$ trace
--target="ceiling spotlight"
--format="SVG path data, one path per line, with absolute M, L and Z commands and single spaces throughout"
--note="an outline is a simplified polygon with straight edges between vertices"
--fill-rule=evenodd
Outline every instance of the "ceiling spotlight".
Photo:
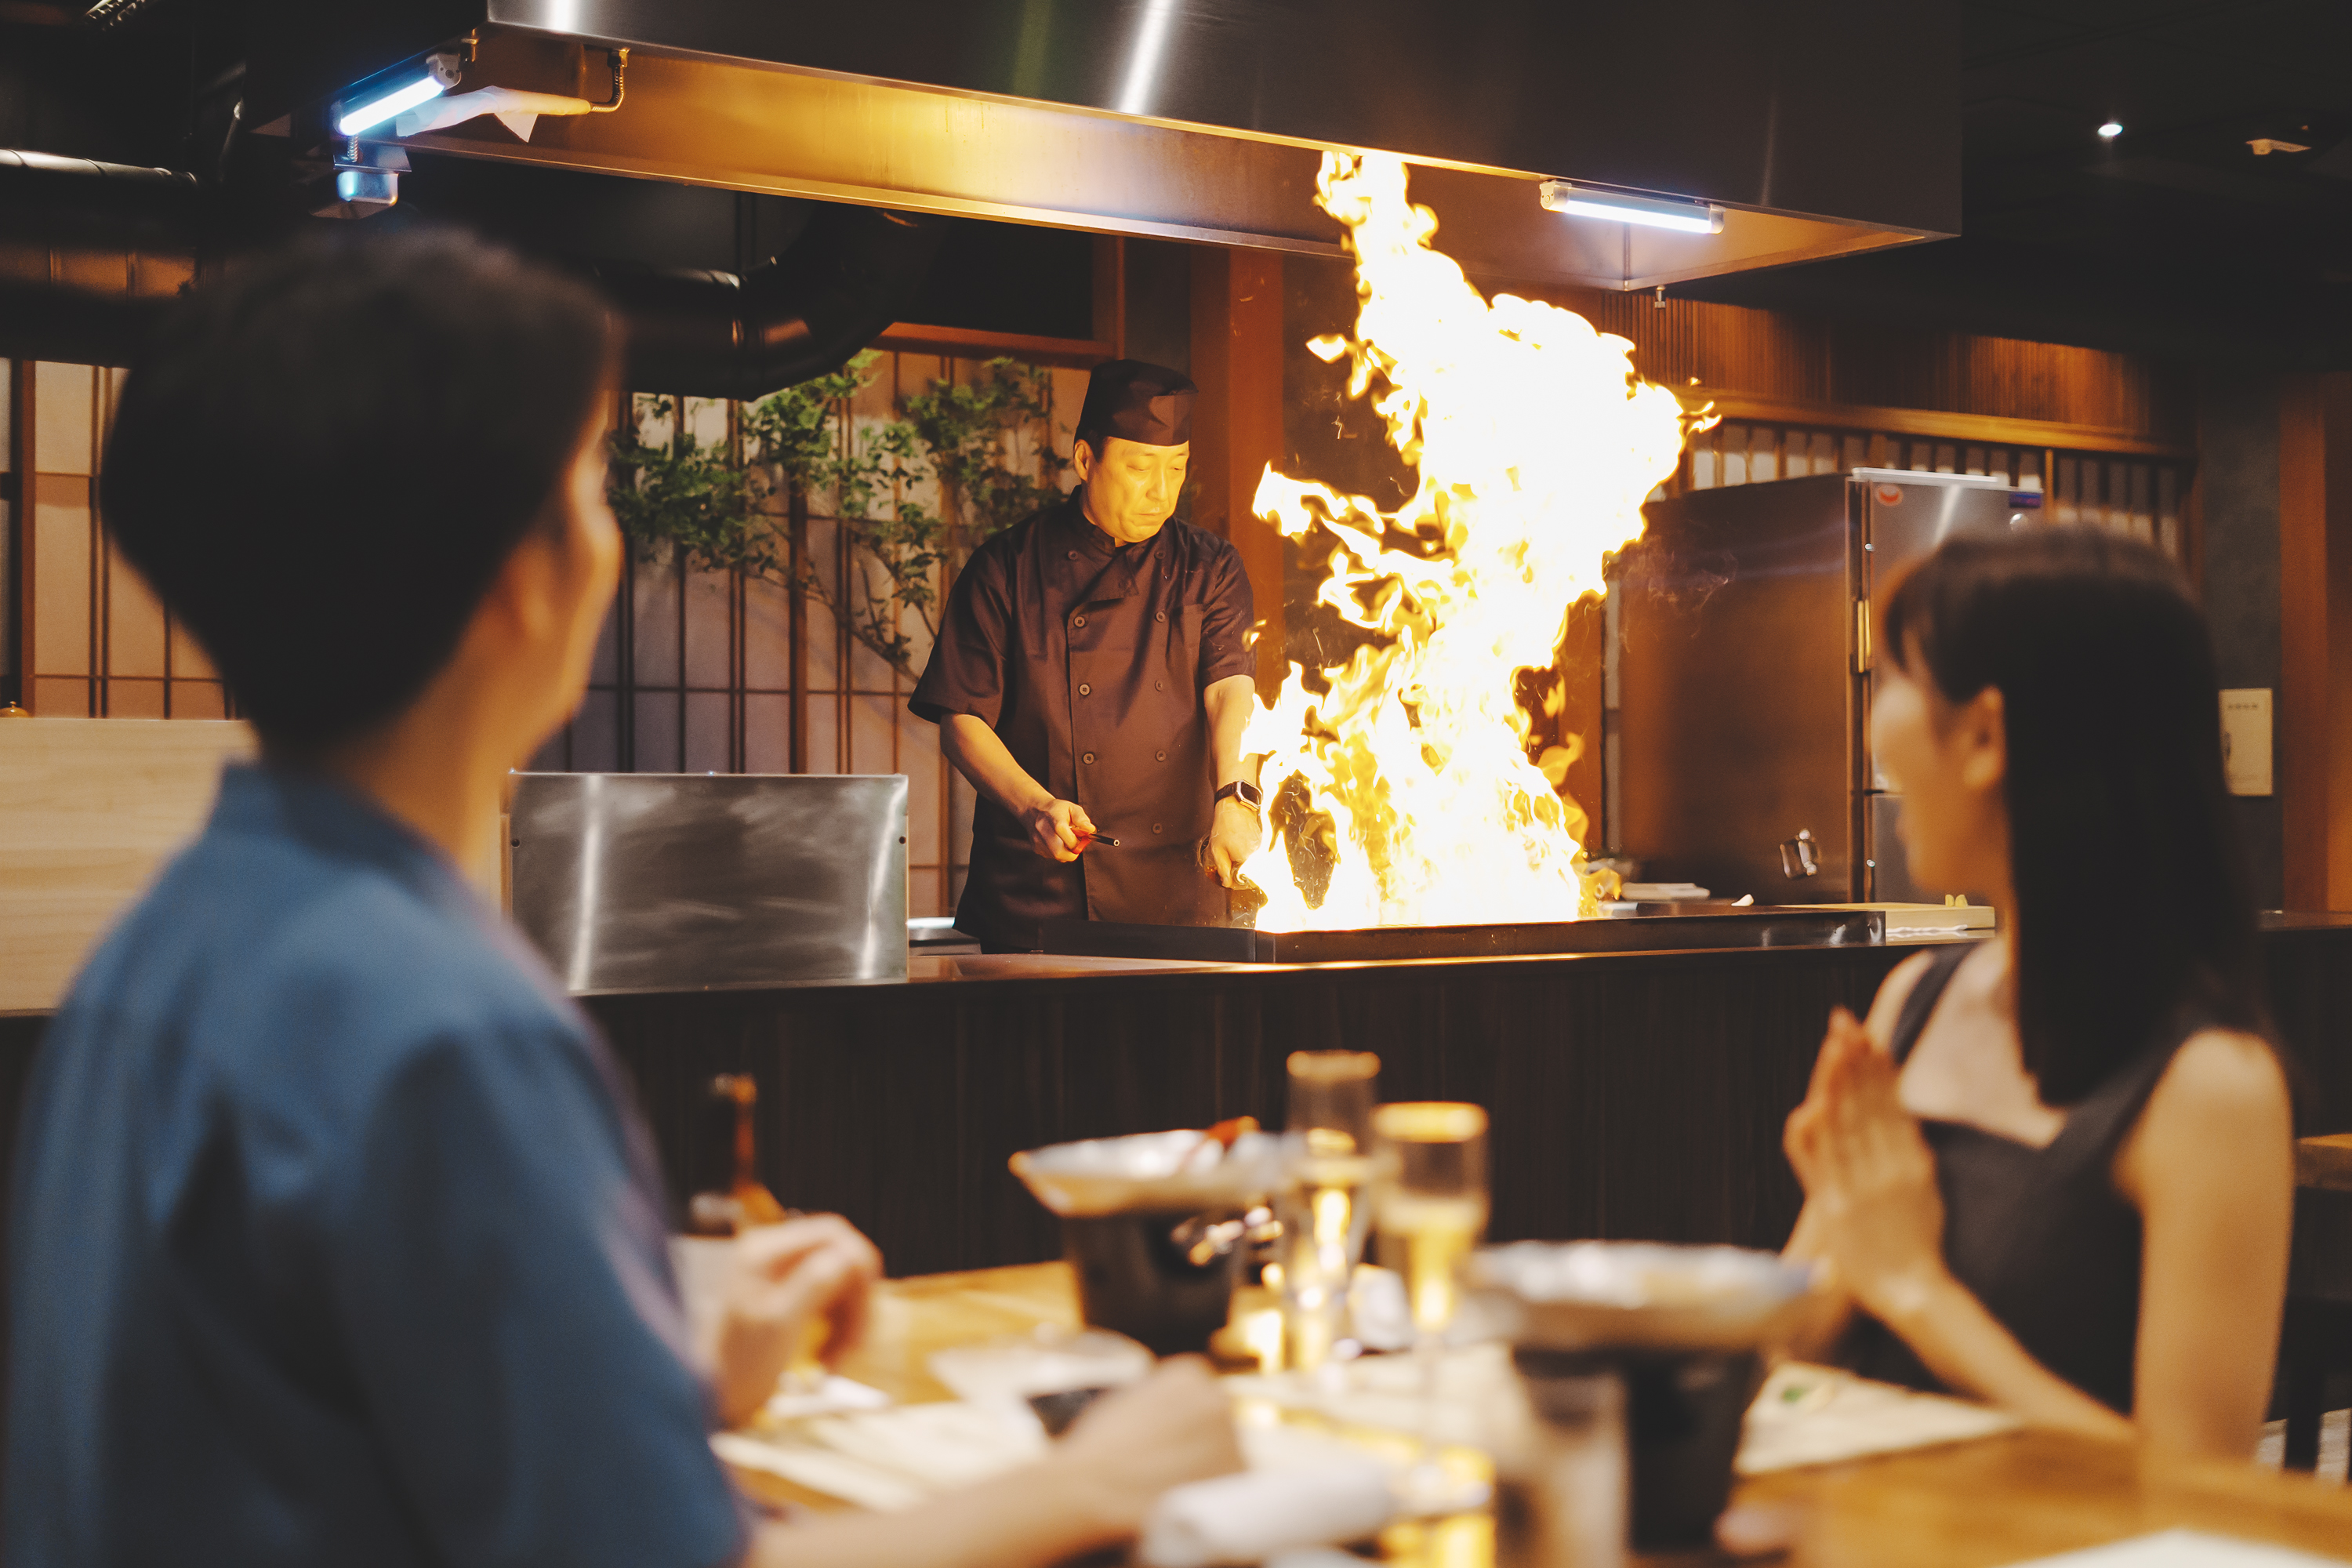
M 2109 119 L 2097 128 L 2097 135 L 2103 139 L 2112 141 L 2123 133 L 2124 126 L 2119 122 Z
M 1574 185 L 1570 182 L 1554 179 L 1541 182 L 1538 197 L 1544 209 L 1573 216 L 1697 234 L 1720 234 L 1724 226 L 1724 208 L 1706 203 L 1638 196 Z
M 2256 138 L 2249 140 L 2248 145 L 2255 155 L 2267 155 L 2273 153 L 2294 153 L 2308 152 L 2309 146 L 2273 138 Z

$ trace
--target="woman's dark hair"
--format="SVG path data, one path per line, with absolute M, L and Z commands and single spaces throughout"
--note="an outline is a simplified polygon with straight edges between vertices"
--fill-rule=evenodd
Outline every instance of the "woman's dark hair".
M 2166 1020 L 2192 1018 L 2261 1033 L 2263 1029 L 2252 890 L 2227 811 L 2214 660 L 2205 621 L 2170 563 L 2150 547 L 2086 528 L 2042 526 L 2006 536 L 1950 538 L 1900 581 L 1885 603 L 1882 647 L 1957 704 L 1994 687 L 2003 698 L 2014 911 L 2016 1012 L 2024 1060 L 2048 1104 L 2074 1104 L 2151 1041 Z
M 429 231 L 310 241 L 247 261 L 175 303 L 124 384 L 99 486 L 103 517 L 127 556 L 205 647 L 243 710 L 272 745 L 313 750 L 357 733 L 404 709 L 448 659 L 485 593 L 516 545 L 550 507 L 617 366 L 617 327 L 589 289 L 459 232 Z

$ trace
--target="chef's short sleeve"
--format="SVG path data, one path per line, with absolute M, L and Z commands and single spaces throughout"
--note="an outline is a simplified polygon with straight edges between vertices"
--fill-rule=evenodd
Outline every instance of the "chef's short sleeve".
M 514 1562 L 520 1552 L 546 1563 L 704 1568 L 736 1560 L 748 1542 L 739 1500 L 708 1444 L 709 1394 L 688 1363 L 657 1203 L 633 1173 L 614 1106 L 600 1089 L 590 1047 L 557 1028 L 512 1021 L 417 1044 L 374 1097 L 334 1200 L 332 1280 L 358 1389 L 387 1467 L 436 1561 L 456 1564 Z
M 1006 589 L 1007 573 L 1001 550 L 985 548 L 975 554 L 949 594 L 938 639 L 908 703 L 911 712 L 936 724 L 953 713 L 968 713 L 994 728 L 1003 706 L 1009 653 L 1019 644 Z
M 1202 689 L 1229 677 L 1255 674 L 1256 659 L 1247 639 L 1255 620 L 1252 588 L 1236 549 L 1221 541 L 1223 547 L 1209 565 L 1199 654 L 1198 684 Z

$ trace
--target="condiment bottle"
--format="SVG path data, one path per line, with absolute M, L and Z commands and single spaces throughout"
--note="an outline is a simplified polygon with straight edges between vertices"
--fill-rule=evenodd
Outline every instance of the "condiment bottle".
M 731 1184 L 726 1191 L 706 1191 L 694 1194 L 688 1205 L 688 1230 L 691 1235 L 729 1237 L 752 1226 L 783 1223 L 788 1212 L 758 1177 L 755 1118 L 758 1093 L 756 1082 L 750 1074 L 720 1074 L 710 1080 L 709 1090 L 714 1100 L 731 1102 L 733 1109 L 733 1165 Z

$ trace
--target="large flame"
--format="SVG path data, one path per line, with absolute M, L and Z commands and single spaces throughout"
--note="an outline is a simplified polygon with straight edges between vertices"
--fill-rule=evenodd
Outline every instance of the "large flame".
M 1318 524 L 1339 542 L 1318 599 L 1374 636 L 1344 665 L 1320 669 L 1318 695 L 1295 663 L 1276 702 L 1254 712 L 1244 750 L 1265 753 L 1268 802 L 1297 774 L 1328 828 L 1290 809 L 1269 810 L 1265 853 L 1250 868 L 1269 897 L 1259 928 L 1290 930 L 1570 920 L 1591 910 L 1577 835 L 1585 824 L 1528 754 L 1532 723 L 1514 697 L 1515 672 L 1553 664 L 1570 606 L 1584 593 L 1603 591 L 1603 556 L 1640 535 L 1642 500 L 1675 468 L 1687 420 L 1673 393 L 1634 377 L 1629 343 L 1559 308 L 1503 294 L 1486 300 L 1450 258 L 1430 247 L 1436 216 L 1407 200 L 1405 165 L 1395 157 L 1325 154 L 1318 202 L 1349 228 L 1361 303 L 1353 339 L 1320 338 L 1308 346 L 1326 361 L 1350 361 L 1349 395 L 1372 394 L 1392 445 L 1419 476 L 1415 493 L 1395 511 L 1266 469 L 1254 506 L 1293 538 Z M 1337 857 L 1312 908 L 1290 865 Z

